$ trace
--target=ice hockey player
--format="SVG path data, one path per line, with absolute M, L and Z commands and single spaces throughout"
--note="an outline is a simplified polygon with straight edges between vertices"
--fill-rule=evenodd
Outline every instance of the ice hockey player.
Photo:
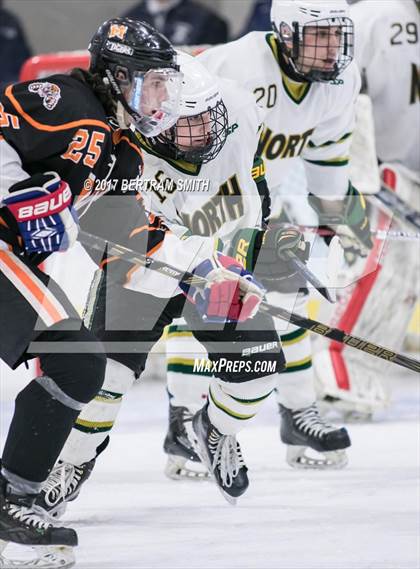
M 350 12 L 355 24 L 355 57 L 362 73 L 364 90 L 372 100 L 376 148 L 382 180 L 415 210 L 420 211 L 420 54 L 418 46 L 420 28 L 419 3 L 412 0 L 362 0 L 351 5 Z M 375 343 L 387 342 L 396 352 L 401 349 L 418 295 L 419 256 L 417 243 L 388 241 L 376 267 L 375 260 L 382 243 L 378 241 L 369 257 L 355 269 L 368 274 L 343 295 L 332 316 L 333 320 L 351 333 L 362 337 L 368 335 Z M 317 377 L 317 388 L 322 399 L 349 418 L 368 419 L 389 404 L 391 396 L 387 365 L 358 356 L 345 349 L 338 349 L 328 341 L 313 359 Z M 389 228 L 389 217 L 382 215 L 384 227 Z M 386 80 L 392 72 L 392 81 Z M 382 221 L 379 215 L 378 227 Z
M 282 185 L 299 160 L 303 162 L 312 205 L 324 219 L 323 223 L 332 222 L 347 248 L 359 251 L 370 248 L 369 224 L 366 216 L 364 200 L 349 182 L 349 149 L 354 121 L 354 103 L 360 87 L 359 73 L 352 59 L 353 49 L 353 27 L 345 0 L 274 0 L 271 13 L 274 33 L 253 32 L 236 41 L 207 50 L 198 57 L 208 69 L 220 76 L 236 80 L 257 99 L 262 108 L 265 127 L 261 137 L 260 150 L 266 163 L 267 179 L 273 204 L 272 219 L 280 214 L 276 208 Z M 291 325 L 284 332 L 284 323 L 278 323 L 287 364 L 285 372 L 277 375 L 277 396 L 281 419 L 281 439 L 287 446 L 287 460 L 292 466 L 308 468 L 340 468 L 346 464 L 346 453 L 333 451 L 343 449 L 342 431 L 320 419 L 315 399 L 310 338 L 306 331 Z M 174 355 L 186 342 L 184 331 L 171 328 L 168 338 L 169 358 L 169 392 L 176 394 L 171 403 L 184 408 L 189 397 L 191 405 L 198 403 L 202 392 L 199 374 L 195 373 L 195 383 L 186 379 L 185 372 L 194 377 L 190 362 L 180 362 Z M 278 302 L 292 306 L 295 311 L 303 311 L 308 295 L 302 292 L 297 299 L 284 287 L 279 294 L 278 283 L 262 282 L 272 294 L 267 297 L 273 303 Z M 183 410 L 172 409 L 168 441 L 174 438 L 173 430 L 179 423 L 174 416 Z M 315 459 L 309 448 L 325 455 Z M 282 196 L 293 205 L 295 195 Z
M 249 483 L 236 434 L 249 424 L 273 389 L 273 373 L 282 367 L 283 357 L 272 319 L 259 313 L 251 320 L 236 327 L 231 323 L 225 326 L 200 323 L 181 295 L 160 278 L 145 291 L 143 274 L 131 269 L 129 286 L 137 292 L 113 285 L 108 278 L 115 265 L 109 261 L 107 286 L 97 286 L 98 292 L 91 294 L 90 306 L 97 307 L 92 316 L 95 333 L 105 342 L 125 341 L 125 354 L 109 353 L 103 389 L 79 417 L 57 464 L 44 489 L 39 504 L 51 512 L 59 512 L 63 501 L 75 498 L 93 466 L 97 453 L 104 449 L 123 396 L 143 370 L 148 352 L 172 318 L 183 315 L 198 342 L 202 343 L 215 367 L 208 404 L 195 415 L 190 433 L 196 437 L 202 456 L 225 495 L 231 501 L 245 492 Z M 177 233 L 190 250 L 213 250 L 221 238 L 227 243 L 240 228 L 248 228 L 261 243 L 261 231 L 269 205 L 262 161 L 255 154 L 258 145 L 259 111 L 252 96 L 230 80 L 217 81 L 196 59 L 185 54 L 179 57 L 184 84 L 181 99 L 181 117 L 174 128 L 150 139 L 140 137 L 145 166 L 144 176 L 151 186 L 142 193 L 146 208 L 160 215 L 173 233 Z M 271 250 L 268 237 L 262 249 L 269 268 L 280 276 L 287 274 L 287 267 L 276 256 L 282 247 L 298 251 L 302 241 L 300 233 L 290 229 L 286 231 L 273 231 Z M 182 422 L 183 452 L 197 457 L 188 440 Z M 104 303 L 108 328 L 123 329 L 119 333 L 100 329 Z M 161 303 L 155 303 L 149 294 L 156 289 L 163 297 Z M 204 188 L 188 191 L 187 183 L 206 184 Z M 157 322 L 149 331 L 147 318 Z M 133 342 L 133 354 L 130 349 L 128 342 Z M 141 227 L 132 234 L 144 231 Z
M 80 411 L 97 393 L 103 382 L 106 359 L 102 344 L 93 333 L 84 326 L 77 312 L 58 285 L 37 267 L 40 262 L 55 251 L 65 251 L 74 243 L 78 233 L 78 218 L 90 207 L 94 209 L 102 192 L 95 192 L 95 182 L 114 180 L 116 194 L 124 180 L 137 179 L 144 168 L 135 132 L 153 137 L 177 121 L 181 80 L 175 52 L 167 40 L 148 25 L 126 19 L 115 19 L 107 22 L 96 33 L 91 43 L 92 58 L 90 72 L 76 70 L 70 76 L 56 75 L 40 80 L 8 86 L 0 96 L 0 199 L 0 310 L 2 326 L 0 356 L 12 369 L 36 355 L 40 358 L 43 374 L 32 381 L 17 397 L 15 411 L 1 459 L 0 490 L 0 555 L 9 541 L 40 548 L 33 566 L 64 567 L 73 563 L 72 547 L 78 544 L 74 529 L 57 526 L 43 517 L 34 502 L 51 470 Z M 147 224 L 147 218 L 132 195 L 132 199 Z M 102 51 L 100 61 L 94 59 L 99 46 Z

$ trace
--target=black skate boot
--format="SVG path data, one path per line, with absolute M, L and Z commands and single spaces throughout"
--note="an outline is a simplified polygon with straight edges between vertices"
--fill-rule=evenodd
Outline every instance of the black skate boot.
M 347 465 L 348 460 L 344 449 L 350 446 L 351 442 L 346 429 L 337 427 L 329 424 L 320 417 L 316 404 L 314 402 L 311 406 L 296 410 L 288 409 L 279 403 L 279 408 L 281 419 L 280 435 L 282 442 L 288 445 L 287 454 L 287 463 L 294 468 L 311 469 L 340 469 Z M 309 448 L 324 456 L 315 458 L 304 453 Z
M 217 484 L 225 498 L 232 505 L 236 505 L 236 499 L 240 496 L 247 490 L 249 483 L 247 473 L 247 469 L 242 456 L 240 446 L 235 437 L 231 435 L 223 435 L 211 424 L 207 412 L 208 404 L 195 414 L 192 422 L 193 432 L 195 435 L 194 443 L 200 456 L 214 476 Z
M 169 404 L 169 422 L 168 431 L 165 438 L 163 448 L 168 457 L 164 473 L 171 479 L 176 480 L 184 479 L 199 480 L 208 480 L 210 476 L 208 471 L 202 463 L 187 435 L 185 424 L 192 421 L 192 415 L 186 407 L 180 406 L 173 406 Z M 188 461 L 202 465 L 202 470 L 198 468 L 191 468 Z
M 48 512 L 49 515 L 58 518 L 63 515 L 67 507 L 67 503 L 76 499 L 80 492 L 82 484 L 89 478 L 95 464 L 95 459 L 81 465 L 77 466 L 59 460 L 51 472 L 40 493 L 36 501 L 36 505 Z
M 75 560 L 72 548 L 77 546 L 78 540 L 76 532 L 70 528 L 56 526 L 53 519 L 34 504 L 36 495 L 26 495 L 16 494 L 6 479 L 0 473 L 0 567 L 4 568 L 27 567 L 37 567 L 45 569 L 59 568 L 67 568 L 74 565 Z M 37 557 L 30 562 L 9 559 L 1 554 L 10 542 L 31 547 Z

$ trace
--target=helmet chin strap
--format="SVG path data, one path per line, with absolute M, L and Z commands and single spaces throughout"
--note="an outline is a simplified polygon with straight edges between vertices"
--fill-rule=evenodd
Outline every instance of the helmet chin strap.
M 131 122 L 127 122 L 126 117 L 127 114 L 124 107 L 120 101 L 118 99 L 116 109 L 116 117 L 119 127 L 124 130 L 129 129 L 131 125 Z

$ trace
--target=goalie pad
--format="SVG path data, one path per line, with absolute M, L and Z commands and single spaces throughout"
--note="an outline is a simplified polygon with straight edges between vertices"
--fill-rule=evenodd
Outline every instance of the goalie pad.
M 417 242 L 386 241 L 381 253 L 379 240 L 375 240 L 375 245 L 369 256 L 357 270 L 364 276 L 356 280 L 350 285 L 337 290 L 338 301 L 329 315 L 322 313 L 320 319 L 329 321 L 331 325 L 343 329 L 347 332 L 400 352 L 417 298 L 419 262 Z M 316 341 L 314 360 L 315 380 L 318 399 L 346 413 L 367 416 L 387 406 L 389 402 L 389 388 L 387 377 L 390 371 L 390 364 L 375 358 L 371 358 L 349 347 L 326 340 L 322 339 Z M 401 169 L 388 165 L 383 165 L 380 170 L 384 181 L 412 205 L 419 199 L 419 185 Z M 389 228 L 389 218 L 379 212 L 378 228 Z M 348 280 L 348 266 L 340 281 Z

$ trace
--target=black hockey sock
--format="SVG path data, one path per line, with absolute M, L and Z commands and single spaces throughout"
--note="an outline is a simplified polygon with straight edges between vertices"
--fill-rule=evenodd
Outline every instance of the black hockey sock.
M 16 399 L 15 410 L 2 457 L 2 467 L 28 481 L 43 482 L 48 476 L 58 457 L 79 413 L 80 412 L 64 405 L 54 398 L 36 382 L 32 381 L 26 388 L 19 393 Z

